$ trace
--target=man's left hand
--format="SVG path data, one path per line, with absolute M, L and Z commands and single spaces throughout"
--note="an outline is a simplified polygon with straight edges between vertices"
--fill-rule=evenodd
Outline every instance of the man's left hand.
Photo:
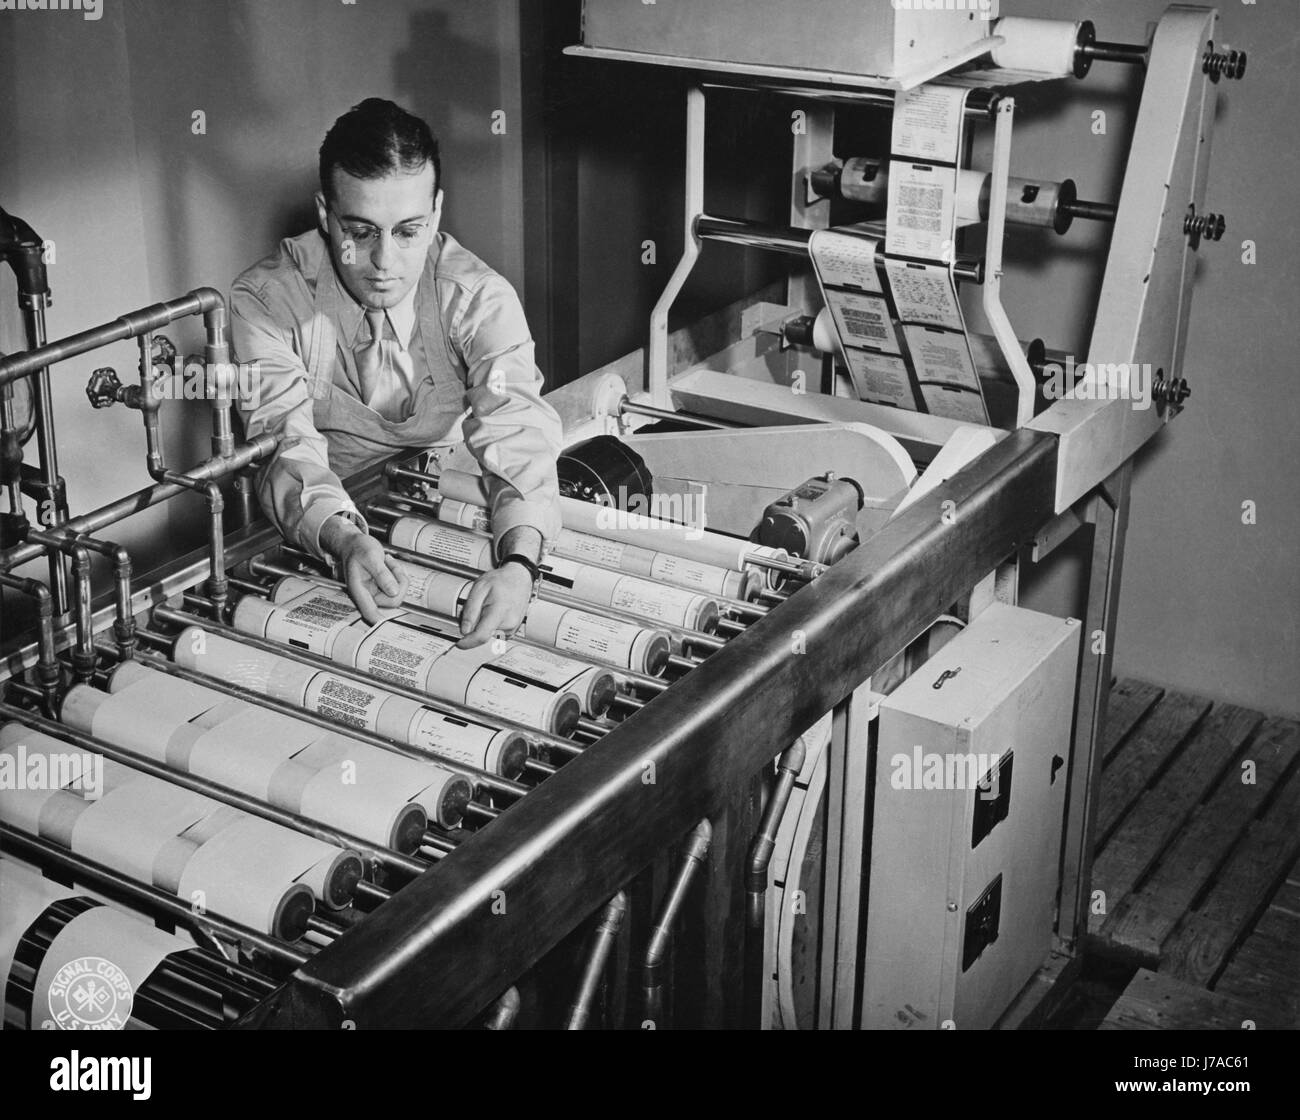
M 503 567 L 486 572 L 475 581 L 461 614 L 460 626 L 463 637 L 457 644 L 458 648 L 470 649 L 483 645 L 497 634 L 510 638 L 522 623 L 532 595 L 533 585 L 531 574 L 521 564 L 509 563 Z

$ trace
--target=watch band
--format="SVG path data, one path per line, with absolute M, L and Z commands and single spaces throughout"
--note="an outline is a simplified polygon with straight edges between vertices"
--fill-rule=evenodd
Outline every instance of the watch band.
M 513 562 L 519 564 L 527 569 L 535 585 L 540 578 L 541 572 L 538 564 L 521 553 L 510 553 L 501 560 L 497 567 L 503 567 L 507 564 Z

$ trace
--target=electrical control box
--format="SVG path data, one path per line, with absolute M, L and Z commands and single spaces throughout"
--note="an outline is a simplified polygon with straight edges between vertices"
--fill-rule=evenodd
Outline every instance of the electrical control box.
M 862 1027 L 881 1029 L 988 1029 L 1045 961 L 1051 948 L 1081 627 L 1080 623 L 994 602 L 880 704 L 874 790 L 866 944 L 862 989 Z
M 583 47 L 661 56 L 664 62 L 759 74 L 786 73 L 798 70 L 879 78 L 881 84 L 906 86 L 925 80 L 989 49 L 992 23 L 998 16 L 999 0 L 963 0 L 940 5 L 924 0 L 736 0 L 585 0 L 583 11 Z

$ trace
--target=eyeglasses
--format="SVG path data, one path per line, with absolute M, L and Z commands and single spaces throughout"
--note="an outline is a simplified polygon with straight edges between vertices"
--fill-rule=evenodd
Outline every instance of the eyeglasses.
M 358 249 L 367 249 L 376 243 L 384 232 L 381 228 L 365 222 L 344 221 L 332 207 L 328 210 L 335 218 L 345 238 L 353 243 Z M 428 233 L 432 223 L 432 218 L 404 222 L 392 228 L 391 233 L 394 242 L 399 248 L 406 249 L 419 244 Z

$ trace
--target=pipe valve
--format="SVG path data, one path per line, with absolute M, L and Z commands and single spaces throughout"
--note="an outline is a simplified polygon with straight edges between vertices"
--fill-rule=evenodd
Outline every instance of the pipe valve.
M 93 371 L 86 387 L 86 394 L 93 408 L 98 409 L 108 408 L 117 403 L 123 403 L 130 407 L 139 408 L 139 386 L 124 386 L 113 368 L 109 367 L 101 367 Z

